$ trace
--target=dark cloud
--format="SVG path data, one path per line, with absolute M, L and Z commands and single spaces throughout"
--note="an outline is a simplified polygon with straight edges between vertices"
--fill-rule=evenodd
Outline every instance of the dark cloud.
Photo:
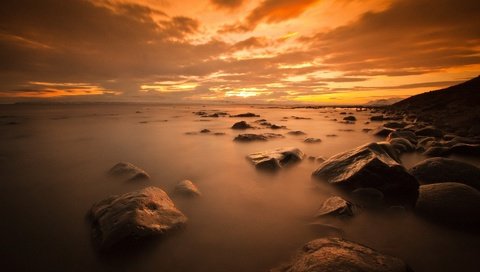
M 270 23 L 277 23 L 294 18 L 300 15 L 310 7 L 321 0 L 298 0 L 294 1 L 288 0 L 264 0 L 253 10 L 249 14 L 243 21 L 232 25 L 226 25 L 221 32 L 247 32 L 255 29 L 259 23 L 263 22 Z
M 231 9 L 236 8 L 242 5 L 245 1 L 246 0 L 211 0 L 212 3 L 216 6 L 220 8 L 226 8 Z

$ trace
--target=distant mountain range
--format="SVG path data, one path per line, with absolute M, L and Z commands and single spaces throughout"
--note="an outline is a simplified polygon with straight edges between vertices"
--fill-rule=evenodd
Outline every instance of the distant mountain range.
M 437 127 L 453 131 L 459 134 L 468 135 L 480 135 L 480 76 L 456 85 L 442 89 L 428 92 L 413 96 L 398 102 L 388 108 L 397 111 L 404 111 L 411 114 L 416 114 L 419 119 L 434 123 Z

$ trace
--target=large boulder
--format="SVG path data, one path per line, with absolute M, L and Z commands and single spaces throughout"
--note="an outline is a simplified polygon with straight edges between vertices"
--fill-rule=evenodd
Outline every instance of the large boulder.
M 480 169 L 473 165 L 463 162 L 446 158 L 430 158 L 420 162 L 409 169 L 409 173 L 416 177 L 421 184 L 428 184 L 444 182 L 456 182 L 465 184 L 477 189 L 480 190 Z
M 480 225 L 480 192 L 473 188 L 464 184 L 453 182 L 447 182 L 445 183 L 439 183 L 420 186 L 418 201 L 415 210 L 418 214 L 429 219 L 451 226 L 461 228 L 478 228 Z
M 176 208 L 174 204 L 164 191 L 156 187 L 148 187 L 141 190 L 131 192 L 121 195 L 112 196 L 93 205 L 89 212 L 89 217 L 92 224 L 93 236 L 103 250 L 118 244 L 135 241 L 145 237 L 161 235 L 169 231 L 183 226 L 187 220 L 186 216 Z
M 113 176 L 116 176 L 124 178 L 128 180 L 142 180 L 149 179 L 150 177 L 144 170 L 128 162 L 120 162 L 115 165 L 109 170 L 109 174 Z
M 365 246 L 340 238 L 336 238 L 332 237 L 313 240 L 306 244 L 294 258 L 290 262 L 270 271 L 275 272 L 331 272 L 335 271 L 344 272 L 403 272 L 412 271 L 406 263 L 398 258 L 386 255 Z
M 380 191 L 384 194 L 386 204 L 414 206 L 418 195 L 418 183 L 414 177 L 408 173 L 404 167 L 400 164 L 396 153 L 390 144 L 383 142 L 379 143 L 372 143 L 364 145 L 352 150 L 333 156 L 323 163 L 320 166 L 312 175 L 314 179 L 325 182 L 345 191 L 350 192 L 360 188 L 374 188 Z
M 257 169 L 266 170 L 272 170 L 274 171 L 289 165 L 299 162 L 304 158 L 305 154 L 301 150 L 297 148 L 290 147 L 288 148 L 278 148 L 278 149 L 261 152 L 253 153 L 247 156 L 247 159 L 253 163 Z

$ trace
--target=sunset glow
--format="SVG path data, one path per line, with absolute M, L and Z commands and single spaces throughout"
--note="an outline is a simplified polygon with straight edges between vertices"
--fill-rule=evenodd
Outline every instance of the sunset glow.
M 44 1 L 22 0 L 4 4 L 0 13 L 0 42 L 2 59 L 0 101 L 5 103 L 52 98 L 85 101 L 171 102 L 185 103 L 217 100 L 262 103 L 362 104 L 377 99 L 405 98 L 411 95 L 451 85 L 478 75 L 480 70 L 480 22 L 478 18 L 480 7 L 479 1 L 423 0 L 303 0 L 299 1 L 277 0 L 254 1 L 250 0 L 227 1 L 213 0 L 160 1 L 148 0 L 93 0 Z

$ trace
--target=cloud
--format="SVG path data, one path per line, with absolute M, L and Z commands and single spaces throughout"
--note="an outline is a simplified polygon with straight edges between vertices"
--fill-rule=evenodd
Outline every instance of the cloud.
M 287 0 L 264 0 L 260 5 L 253 9 L 243 21 L 235 24 L 224 26 L 221 32 L 245 32 L 254 30 L 260 22 L 273 23 L 277 23 L 294 18 L 300 15 L 312 6 L 321 0 L 299 0 L 295 1 Z
M 242 5 L 245 1 L 243 0 L 211 0 L 212 3 L 216 6 L 220 8 L 225 8 L 232 9 L 237 8 Z

